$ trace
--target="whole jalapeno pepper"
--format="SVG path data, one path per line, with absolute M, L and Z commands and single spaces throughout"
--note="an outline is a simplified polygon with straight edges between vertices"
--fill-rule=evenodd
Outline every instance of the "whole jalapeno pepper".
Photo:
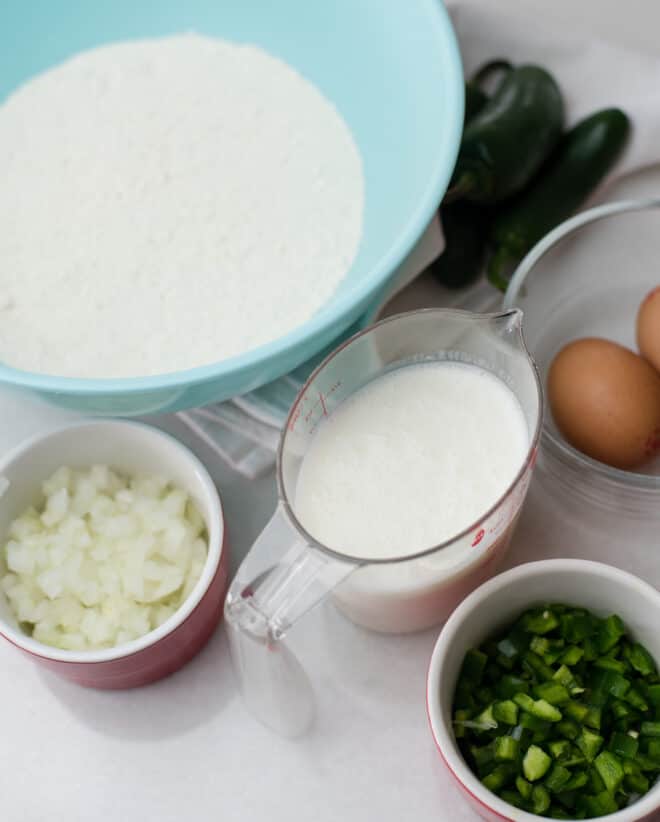
M 525 186 L 545 161 L 561 136 L 564 117 L 564 107 L 560 91 L 553 77 L 539 66 L 524 65 L 512 69 L 504 77 L 490 100 L 466 125 L 452 182 L 447 199 L 464 199 L 484 204 L 496 203 L 515 194 Z
M 620 109 L 612 108 L 598 111 L 581 121 L 565 134 L 548 162 L 532 185 L 495 216 L 489 233 L 494 250 L 488 266 L 488 275 L 491 282 L 503 291 L 507 285 L 506 270 L 518 262 L 543 236 L 568 217 L 582 204 L 612 167 L 622 152 L 630 133 L 630 120 Z

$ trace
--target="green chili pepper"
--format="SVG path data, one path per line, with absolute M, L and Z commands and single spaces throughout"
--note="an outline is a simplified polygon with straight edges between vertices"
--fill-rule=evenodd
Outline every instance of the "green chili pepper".
M 617 108 L 599 111 L 582 121 L 565 134 L 536 181 L 507 207 L 503 208 L 493 220 L 491 228 L 491 239 L 494 249 L 488 268 L 488 277 L 493 284 L 504 291 L 507 284 L 507 271 L 525 255 L 543 236 L 573 213 L 597 186 L 615 163 L 624 148 L 631 127 L 626 115 Z
M 447 196 L 488 204 L 498 202 L 520 191 L 529 181 L 547 158 L 561 135 L 564 111 L 561 94 L 555 81 L 548 72 L 537 66 L 527 65 L 514 68 L 506 75 L 489 101 L 465 128 L 452 184 Z

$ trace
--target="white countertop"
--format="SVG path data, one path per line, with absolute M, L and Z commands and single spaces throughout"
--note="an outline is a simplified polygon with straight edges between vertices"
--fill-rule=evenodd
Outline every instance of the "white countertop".
M 9 822 L 111 822 L 174 822 L 180 820 L 208 822 L 362 822 L 366 820 L 435 822 L 477 819 L 459 796 L 440 763 L 427 728 L 424 700 L 426 666 L 438 630 L 404 638 L 378 636 L 355 628 L 328 604 L 319 608 L 302 623 L 297 640 L 314 675 L 319 699 L 318 720 L 309 735 L 297 741 L 283 740 L 261 726 L 246 713 L 237 695 L 223 630 L 219 630 L 201 654 L 181 672 L 153 686 L 126 692 L 97 692 L 81 689 L 41 670 L 5 643 L 0 644 L 2 727 L 0 753 L 0 792 L 3 816 Z M 274 508 L 275 492 L 272 476 L 252 484 L 235 476 L 175 420 L 158 421 L 185 441 L 205 460 L 220 487 L 230 532 L 234 568 Z M 557 0 L 553 5 L 558 22 L 590 28 L 615 39 L 659 50 L 660 5 L 649 0 L 581 0 Z M 599 542 L 573 531 L 573 542 L 564 540 L 570 517 L 557 509 L 549 509 L 543 487 L 535 481 L 515 539 L 510 564 L 525 558 L 573 554 L 599 556 Z M 32 433 L 73 416 L 4 392 L 0 392 L 0 453 Z M 650 581 L 660 583 L 660 567 L 642 551 L 638 557 Z M 550 8 L 545 0 L 505 0 L 511 6 Z

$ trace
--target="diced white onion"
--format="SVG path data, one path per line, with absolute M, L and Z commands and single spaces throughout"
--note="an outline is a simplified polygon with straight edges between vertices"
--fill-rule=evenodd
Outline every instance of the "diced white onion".
M 67 650 L 90 650 L 117 646 L 142 636 L 163 624 L 186 600 L 202 573 L 208 550 L 204 520 L 189 495 L 159 476 L 124 477 L 103 464 L 84 470 L 60 467 L 42 486 L 44 501 L 40 508 L 30 507 L 10 525 L 5 543 L 0 552 L 0 585 L 19 623 L 40 642 Z

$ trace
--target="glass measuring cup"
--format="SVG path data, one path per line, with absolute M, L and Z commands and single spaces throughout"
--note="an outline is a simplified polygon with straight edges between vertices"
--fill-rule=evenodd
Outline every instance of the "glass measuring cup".
M 442 622 L 467 593 L 493 574 L 507 547 L 530 480 L 540 430 L 542 411 L 541 387 L 535 367 L 524 344 L 521 329 L 522 314 L 519 310 L 479 315 L 457 310 L 428 309 L 388 318 L 351 338 L 330 355 L 310 377 L 295 401 L 280 440 L 277 475 L 279 502 L 276 512 L 244 560 L 228 592 L 225 614 L 234 662 L 243 696 L 251 710 L 266 724 L 286 734 L 300 733 L 312 719 L 314 699 L 307 675 L 283 639 L 293 624 L 331 591 L 338 606 L 351 620 L 371 629 L 400 633 L 418 630 Z M 342 402 L 371 381 L 388 372 L 408 365 L 436 361 L 465 362 L 495 374 L 511 389 L 521 405 L 529 433 L 529 447 L 523 464 L 507 492 L 472 525 L 448 541 L 410 556 L 366 560 L 358 556 L 348 556 L 318 542 L 301 524 L 295 514 L 296 484 L 306 452 L 318 426 Z

